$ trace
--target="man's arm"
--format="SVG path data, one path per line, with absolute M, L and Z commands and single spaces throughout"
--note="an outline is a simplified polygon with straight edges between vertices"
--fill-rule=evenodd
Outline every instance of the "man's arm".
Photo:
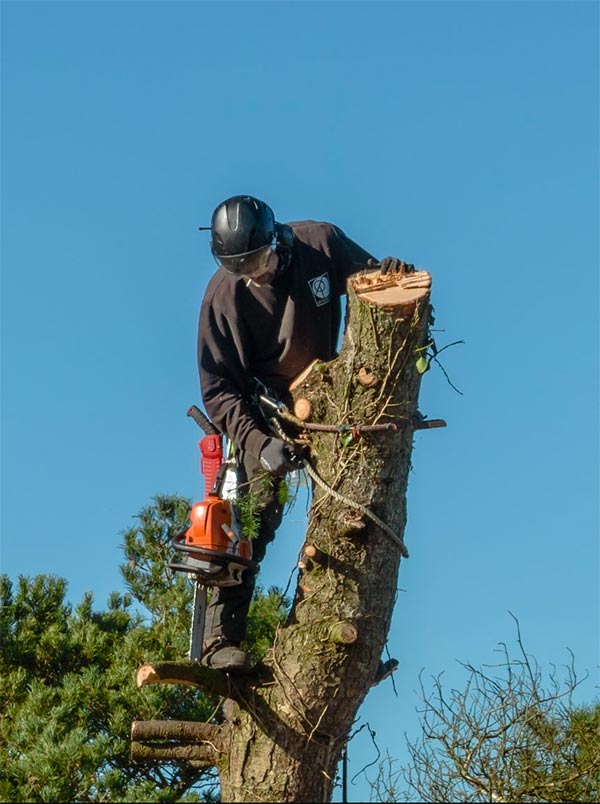
M 377 261 L 374 257 L 350 238 L 339 228 L 335 226 L 332 229 L 333 240 L 331 247 L 337 264 L 341 269 L 342 274 L 345 279 L 362 270 L 373 271 L 377 270 L 382 274 L 403 274 L 415 272 L 414 265 L 394 257 L 384 257 L 381 261 Z
M 345 234 L 338 226 L 332 225 L 330 233 L 330 239 L 329 248 L 340 275 L 345 280 L 354 274 L 367 268 L 369 262 L 374 262 L 373 256 Z
M 269 438 L 260 421 L 256 419 L 248 403 L 249 383 L 250 378 L 243 361 L 243 333 L 234 329 L 223 313 L 217 313 L 211 304 L 204 302 L 201 310 L 198 337 L 198 362 L 203 402 L 208 415 L 218 428 L 222 432 L 239 447 L 258 457 Z

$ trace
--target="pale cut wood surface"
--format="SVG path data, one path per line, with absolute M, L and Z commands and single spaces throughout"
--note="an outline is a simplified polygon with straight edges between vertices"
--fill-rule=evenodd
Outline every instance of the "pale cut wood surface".
M 406 314 L 414 308 L 416 303 L 427 295 L 431 288 L 431 277 L 428 271 L 417 271 L 409 274 L 397 276 L 381 275 L 377 272 L 361 274 L 351 280 L 356 293 L 361 300 L 384 307 L 401 307 Z

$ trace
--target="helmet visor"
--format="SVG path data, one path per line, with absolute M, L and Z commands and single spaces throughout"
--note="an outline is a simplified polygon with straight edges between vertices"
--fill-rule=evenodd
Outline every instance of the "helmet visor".
M 219 256 L 218 260 L 225 270 L 237 276 L 249 276 L 262 274 L 267 268 L 272 252 L 271 245 L 269 244 L 247 254 L 228 256 Z

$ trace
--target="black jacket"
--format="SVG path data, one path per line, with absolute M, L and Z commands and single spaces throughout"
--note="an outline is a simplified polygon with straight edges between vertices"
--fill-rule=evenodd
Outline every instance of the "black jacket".
M 335 357 L 341 319 L 340 297 L 345 294 L 347 278 L 363 268 L 371 255 L 346 236 L 338 227 L 325 222 L 304 221 L 290 223 L 294 236 L 292 255 L 289 267 L 275 276 L 271 284 L 261 286 L 247 285 L 243 279 L 230 274 L 220 267 L 209 282 L 201 307 L 198 340 L 198 361 L 203 402 L 210 419 L 239 447 L 257 456 L 271 434 L 249 404 L 252 378 L 256 377 L 274 390 L 286 390 L 296 376 L 314 359 L 330 360 Z

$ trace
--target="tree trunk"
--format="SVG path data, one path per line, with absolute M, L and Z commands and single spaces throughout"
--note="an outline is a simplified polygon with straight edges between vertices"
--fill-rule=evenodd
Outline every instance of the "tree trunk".
M 350 282 L 346 330 L 339 358 L 327 364 L 314 364 L 304 378 L 294 384 L 292 392 L 298 419 L 315 424 L 339 425 L 336 432 L 309 430 L 314 489 L 305 554 L 301 562 L 295 598 L 286 626 L 280 628 L 260 672 L 232 683 L 214 750 L 214 762 L 220 772 L 222 801 L 325 802 L 331 799 L 336 768 L 363 699 L 374 682 L 391 621 L 406 520 L 406 494 L 420 382 L 417 360 L 424 355 L 429 319 L 429 273 L 417 272 L 394 282 L 372 274 L 361 274 Z M 156 667 L 137 683 L 196 682 L 184 673 L 178 680 L 170 669 L 162 679 Z M 211 687 L 205 675 L 196 683 Z

